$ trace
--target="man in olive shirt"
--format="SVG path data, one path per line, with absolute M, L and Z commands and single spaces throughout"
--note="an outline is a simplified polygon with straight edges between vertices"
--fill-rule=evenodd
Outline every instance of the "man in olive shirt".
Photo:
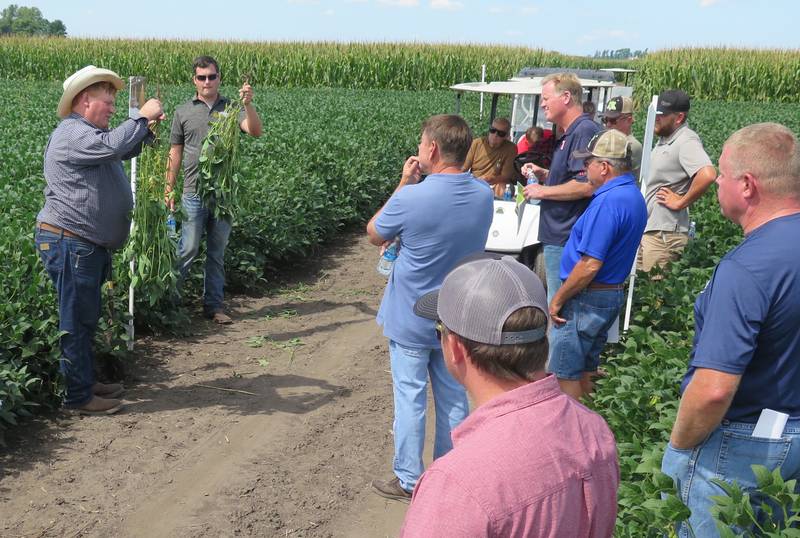
M 650 169 L 646 184 L 646 199 L 648 210 L 648 221 L 642 241 L 637 267 L 647 272 L 655 265 L 663 266 L 680 257 L 688 241 L 689 220 L 688 207 L 706 191 L 716 178 L 716 171 L 704 149 L 699 136 L 687 126 L 687 120 L 690 103 L 688 95 L 680 90 L 669 90 L 661 93 L 658 98 L 654 133 L 660 137 L 651 154 Z
M 513 183 L 516 174 L 513 163 L 517 153 L 517 147 L 508 139 L 511 127 L 509 121 L 505 118 L 496 118 L 493 122 L 488 134 L 484 137 L 474 140 L 470 148 L 463 166 L 463 171 L 471 171 L 473 175 L 486 181 L 493 187 L 496 196 L 502 196 L 507 184 Z
M 184 165 L 184 178 L 182 206 L 187 217 L 182 223 L 177 266 L 180 274 L 179 287 L 185 278 L 194 259 L 197 255 L 203 234 L 207 234 L 206 261 L 204 283 L 203 304 L 204 314 L 215 322 L 221 324 L 229 324 L 233 320 L 223 312 L 224 286 L 224 254 L 231 229 L 231 222 L 225 219 L 216 219 L 213 214 L 213 207 L 205 207 L 197 192 L 202 144 L 208 132 L 210 122 L 223 112 L 230 101 L 219 93 L 221 78 L 217 62 L 209 56 L 200 56 L 193 61 L 193 81 L 197 92 L 193 98 L 176 109 L 170 136 L 170 148 L 166 195 L 170 209 L 174 208 L 173 191 L 182 161 Z M 239 91 L 243 106 L 239 119 L 240 130 L 255 137 L 261 136 L 262 122 L 252 103 L 253 90 L 246 81 Z

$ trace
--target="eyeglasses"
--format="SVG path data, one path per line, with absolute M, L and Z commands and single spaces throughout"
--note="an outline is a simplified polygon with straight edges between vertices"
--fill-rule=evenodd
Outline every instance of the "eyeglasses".
M 437 320 L 435 324 L 435 329 L 436 335 L 438 340 L 441 340 L 445 327 L 441 321 L 442 320 Z
M 495 134 L 500 137 L 505 137 L 508 133 L 508 131 L 502 130 L 492 127 L 489 128 L 489 133 Z
M 608 117 L 603 117 L 601 122 L 605 125 L 614 125 L 620 120 L 628 118 L 632 116 L 626 114 L 622 114 L 622 115 L 612 118 Z
M 195 75 L 195 77 L 198 81 L 203 82 L 204 82 L 208 79 L 209 81 L 213 81 L 217 79 L 218 77 L 218 73 L 213 73 L 215 74 L 203 75 Z

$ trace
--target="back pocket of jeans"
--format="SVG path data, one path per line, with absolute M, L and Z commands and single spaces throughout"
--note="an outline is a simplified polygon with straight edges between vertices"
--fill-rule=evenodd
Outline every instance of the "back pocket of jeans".
M 734 480 L 744 487 L 756 487 L 756 480 L 750 465 L 762 465 L 771 471 L 778 467 L 783 465 L 791 446 L 791 439 L 786 438 L 776 439 L 761 438 L 724 430 L 717 465 L 717 475 L 731 484 Z

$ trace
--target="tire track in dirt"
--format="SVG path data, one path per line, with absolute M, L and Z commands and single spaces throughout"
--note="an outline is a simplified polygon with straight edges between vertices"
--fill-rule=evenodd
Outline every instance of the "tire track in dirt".
M 378 252 L 358 232 L 337 240 L 337 248 L 321 258 L 320 266 L 266 298 L 233 297 L 234 326 L 220 328 L 198 319 L 196 335 L 186 338 L 151 338 L 143 341 L 128 374 L 128 409 L 119 416 L 83 419 L 47 417 L 34 420 L 29 429 L 16 431 L 0 461 L 3 470 L 0 482 L 0 533 L 4 536 L 394 536 L 398 531 L 406 505 L 384 501 L 369 492 L 369 481 L 390 471 L 392 448 L 391 429 L 392 397 L 386 342 L 374 320 L 385 281 L 373 271 Z

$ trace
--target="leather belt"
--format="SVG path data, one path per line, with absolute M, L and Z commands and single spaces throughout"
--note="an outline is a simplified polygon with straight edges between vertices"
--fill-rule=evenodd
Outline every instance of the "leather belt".
M 624 284 L 620 283 L 621 284 L 610 284 L 592 281 L 587 287 L 587 289 L 600 290 L 620 290 L 624 288 Z
M 37 222 L 37 228 L 40 230 L 44 230 L 53 233 L 62 235 L 66 237 L 81 239 L 81 237 L 74 233 L 62 228 L 43 222 Z

